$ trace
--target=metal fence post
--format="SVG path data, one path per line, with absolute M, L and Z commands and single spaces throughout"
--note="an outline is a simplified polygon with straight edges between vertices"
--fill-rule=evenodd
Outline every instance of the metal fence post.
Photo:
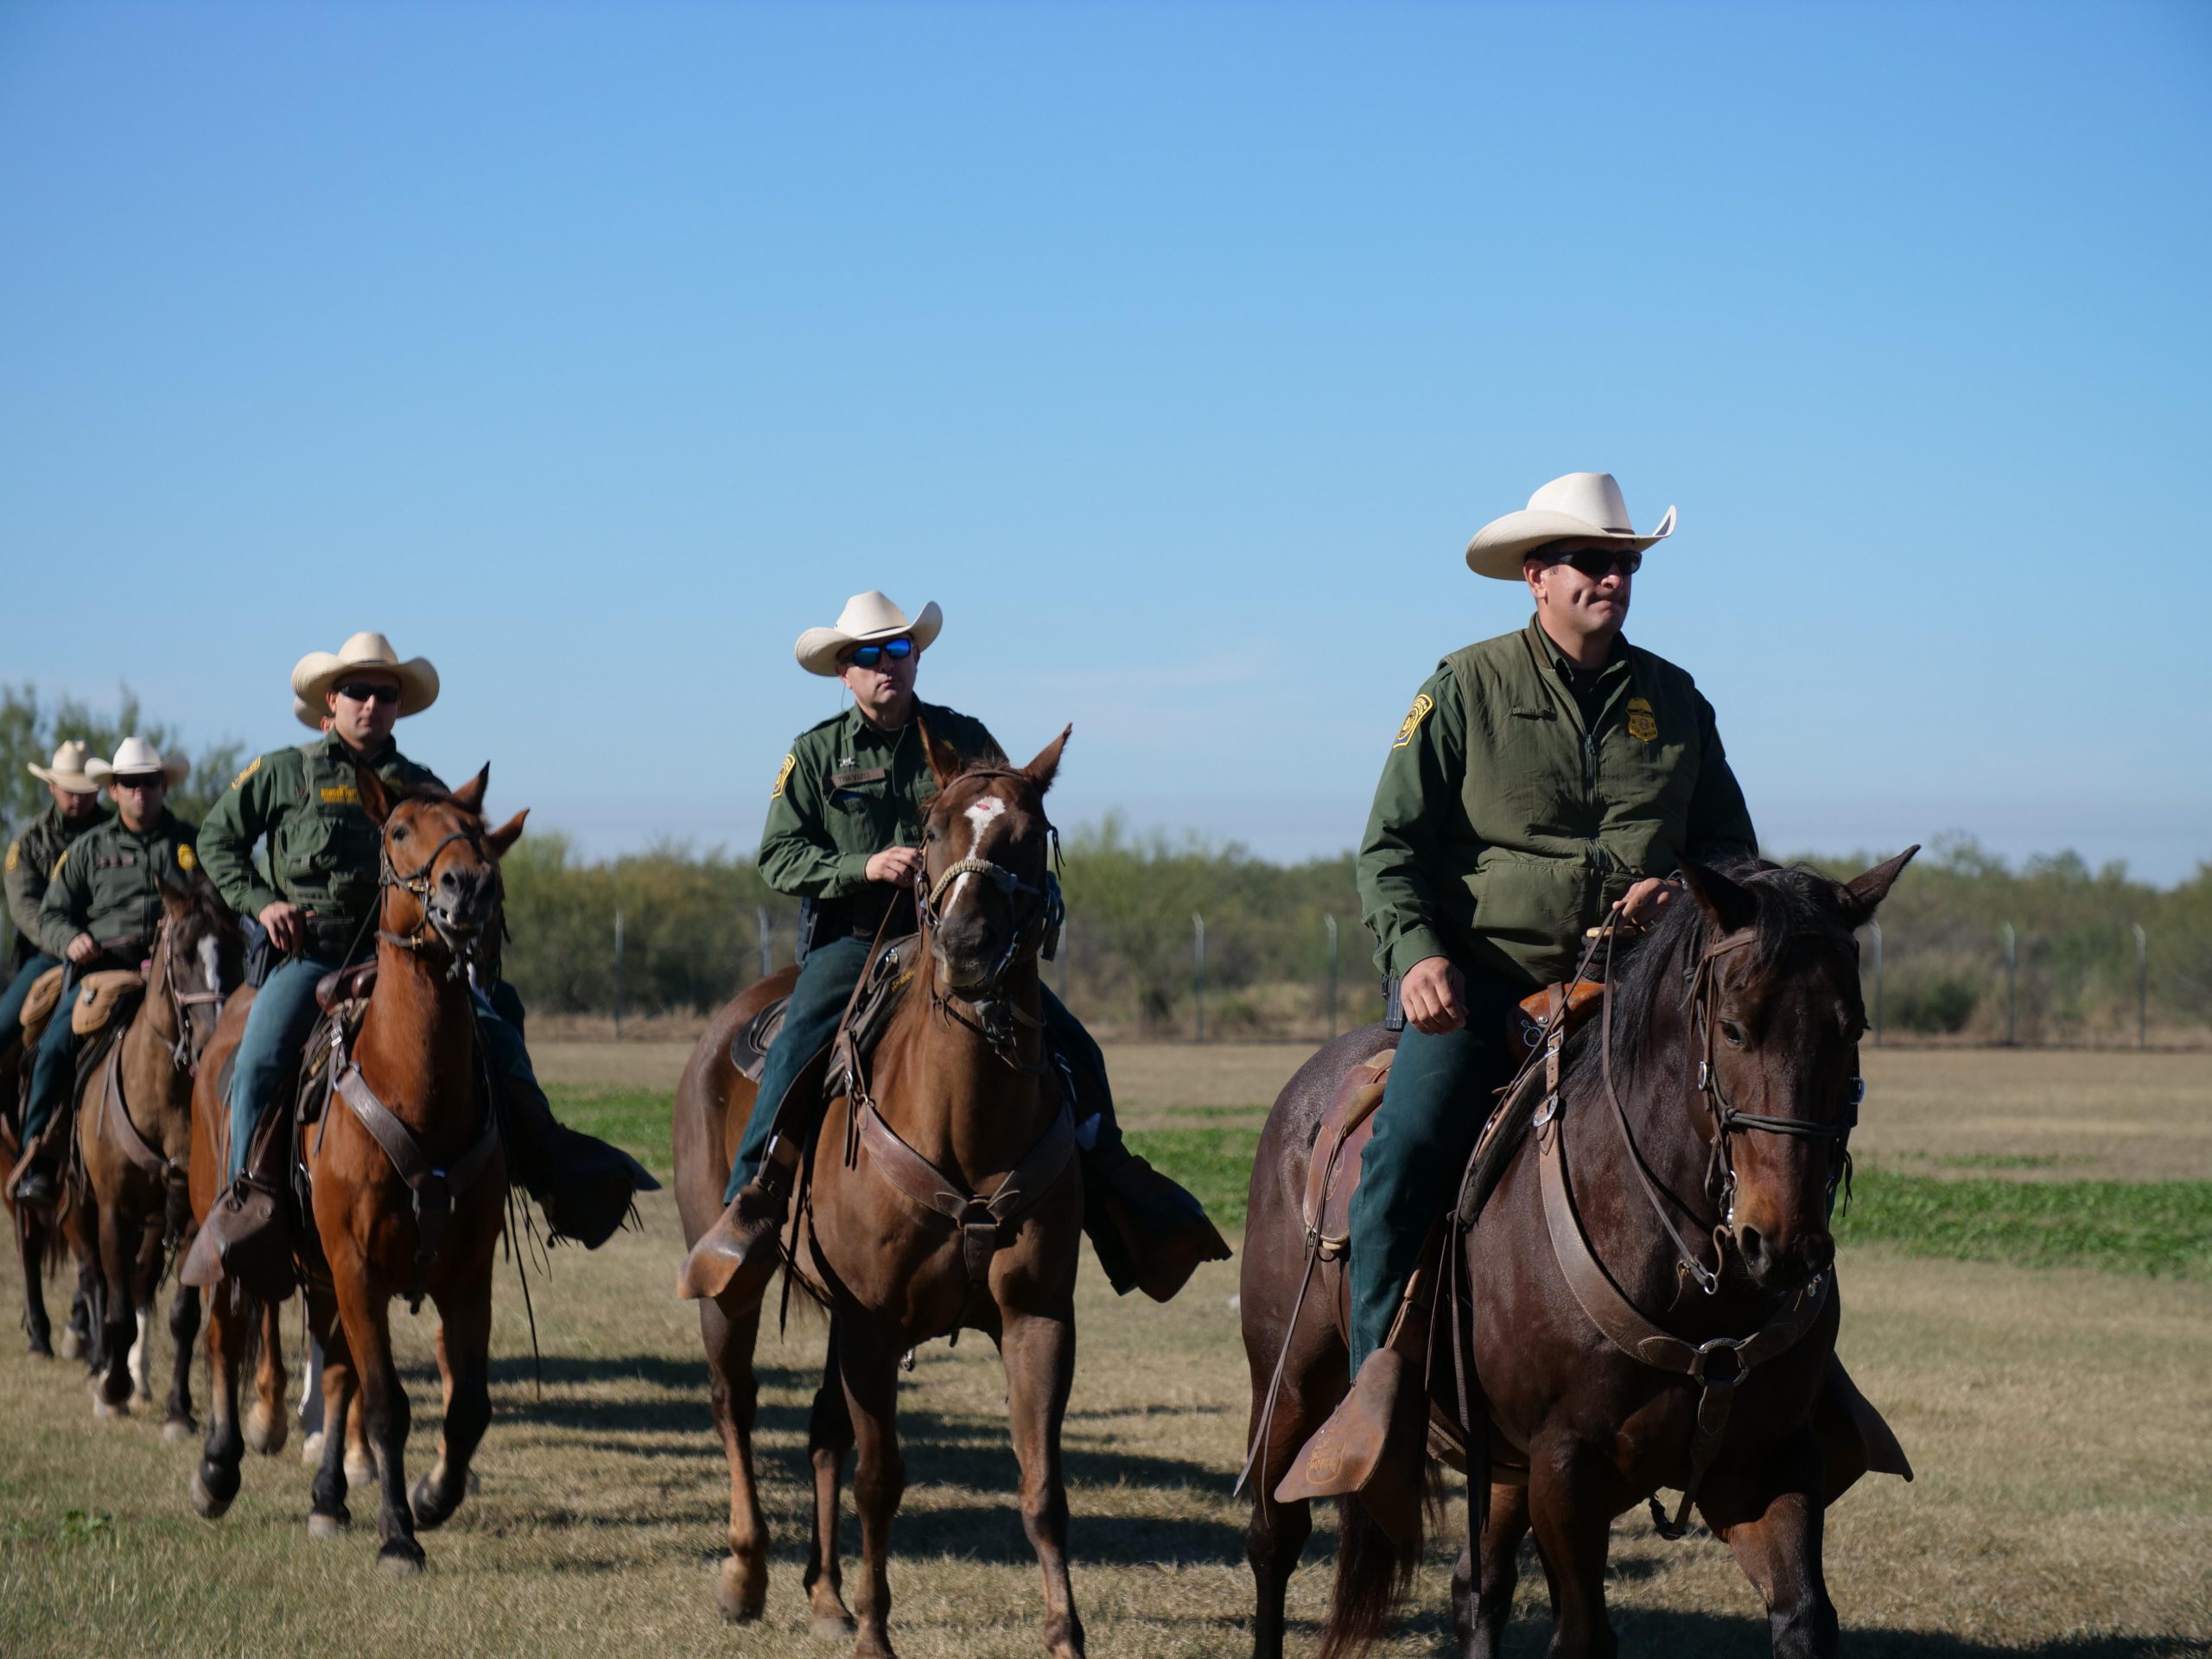
M 2002 927 L 2006 977 L 2006 1024 L 2005 1043 L 2008 1046 L 2016 1045 L 2017 984 L 2017 937 L 2014 926 L 2008 921 Z
M 1874 983 L 1873 1027 L 1874 1041 L 1878 1047 L 1883 1043 L 1885 1012 L 1884 982 L 1884 938 L 1882 928 L 1878 922 L 1869 922 L 1869 928 L 1873 950 L 1873 975 Z
M 617 1041 L 620 1040 L 623 1007 L 624 916 L 619 906 L 614 912 L 613 995 L 614 1037 Z
M 1194 931 L 1194 1040 L 1200 1043 L 1205 1040 L 1204 1003 L 1205 983 L 1205 928 L 1202 915 L 1195 911 L 1192 915 Z
M 769 910 L 764 903 L 755 906 L 760 974 L 763 979 L 773 972 L 772 923 Z
M 1332 1040 L 1337 1033 L 1338 1006 L 1339 930 L 1337 919 L 1332 913 L 1324 913 L 1328 945 L 1327 988 L 1326 994 L 1328 1036 Z
M 2139 1028 L 2138 1048 L 2147 1048 L 2147 1001 L 2148 984 L 2147 964 L 2147 932 L 2141 925 L 2136 924 L 2132 928 L 2135 942 L 2138 971 Z

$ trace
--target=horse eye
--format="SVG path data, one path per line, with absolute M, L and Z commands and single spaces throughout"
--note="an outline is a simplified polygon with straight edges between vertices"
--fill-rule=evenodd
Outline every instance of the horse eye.
M 404 824 L 395 828 L 392 832 L 394 842 L 405 840 L 410 833 Z
M 1732 1046 L 1740 1048 L 1745 1046 L 1745 1035 L 1743 1028 L 1737 1021 L 1723 1020 L 1719 1027 L 1724 1039 Z
M 936 824 L 932 823 L 925 827 L 925 841 L 935 842 L 939 836 L 939 830 Z

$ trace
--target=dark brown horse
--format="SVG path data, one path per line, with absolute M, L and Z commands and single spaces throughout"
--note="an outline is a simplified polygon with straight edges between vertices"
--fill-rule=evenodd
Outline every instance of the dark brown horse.
M 853 1491 L 861 1524 L 863 1580 L 856 1595 L 859 1655 L 888 1656 L 888 1533 L 905 1485 L 895 1425 L 898 1362 L 919 1343 L 964 1328 L 982 1332 L 998 1345 L 1005 1369 L 1022 1522 L 1045 1572 L 1046 1648 L 1061 1659 L 1081 1654 L 1084 1640 L 1069 1584 L 1060 1431 L 1074 1365 L 1073 1291 L 1082 1216 L 1082 1187 L 1058 1089 L 1043 1065 L 1037 955 L 1046 925 L 1048 823 L 1041 803 L 1058 766 L 1065 732 L 1025 768 L 967 767 L 938 744 L 928 751 L 939 788 L 925 823 L 918 981 L 892 1020 L 860 1086 L 832 1103 L 810 1148 L 811 1191 L 800 1213 L 797 1270 L 830 1309 L 830 1355 L 809 1430 L 816 1498 L 814 1540 L 805 1580 L 817 1634 L 853 1628 L 842 1594 L 836 1527 L 845 1455 L 858 1444 Z M 760 1312 L 734 1295 L 700 1305 L 715 1413 L 731 1469 L 731 1556 L 723 1563 L 717 1598 L 727 1618 L 757 1618 L 766 1596 L 767 1536 L 753 1472 L 753 1351 Z M 728 1058 L 731 1035 L 792 982 L 786 974 L 751 988 L 715 1019 L 688 1066 L 677 1094 L 674 1130 L 677 1197 L 689 1242 L 710 1226 L 754 1093 Z
M 488 768 L 451 796 L 430 790 L 395 796 L 367 768 L 356 769 L 363 807 L 382 832 L 383 868 L 376 977 L 357 1036 L 318 1121 L 300 1128 L 296 1153 L 310 1179 L 312 1236 L 298 1241 L 310 1325 L 322 1346 L 325 1423 L 346 1425 L 358 1388 L 380 1476 L 379 1565 L 400 1573 L 419 1570 L 424 1558 L 415 1532 L 442 1523 L 466 1495 L 469 1463 L 489 1421 L 488 1359 L 493 1268 L 505 1220 L 505 1170 L 476 1042 L 467 964 L 500 925 L 499 860 L 520 836 L 524 813 L 492 831 L 481 815 Z M 226 1510 L 238 1489 L 242 1452 L 237 1398 L 251 1331 L 257 1322 L 264 1351 L 251 1427 L 261 1442 L 282 1440 L 282 1371 L 272 1309 L 226 1281 L 210 1313 L 211 1420 L 205 1452 L 191 1482 L 194 1507 L 211 1518 Z M 436 1305 L 444 1410 L 439 1460 L 410 1495 L 404 1473 L 410 1405 L 391 1352 L 388 1310 L 394 1297 L 426 1295 Z M 250 992 L 226 1008 L 195 1101 L 192 1190 L 194 1214 L 202 1219 L 221 1194 L 214 1126 L 227 1107 L 213 1081 L 242 1031 Z M 330 1432 L 312 1489 L 311 1535 L 331 1535 L 348 1526 L 346 1434 Z
M 1858 1090 L 1856 1046 L 1865 1025 L 1853 930 L 1871 918 L 1910 852 L 1846 884 L 1751 861 L 1721 872 L 1685 870 L 1694 903 L 1676 903 L 1611 972 L 1607 1013 L 1567 1041 L 1557 1097 L 1537 1105 L 1459 1256 L 1472 1306 L 1465 1341 L 1473 1445 L 1488 1450 L 1487 1518 L 1453 1574 L 1455 1629 L 1469 1659 L 1496 1659 L 1512 1603 L 1519 1541 L 1533 1527 L 1553 1594 L 1555 1656 L 1611 1655 L 1603 1582 L 1612 1520 L 1662 1488 L 1695 1488 L 1695 1506 L 1766 1599 L 1777 1655 L 1833 1654 L 1838 1626 L 1821 1565 L 1823 1508 L 1871 1465 L 1902 1469 L 1902 1455 L 1833 1360 L 1839 1313 L 1828 1217 Z M 1375 1026 L 1338 1039 L 1300 1069 L 1273 1108 L 1253 1173 L 1242 1306 L 1258 1437 L 1279 1353 L 1284 1377 L 1261 1452 L 1248 1549 L 1258 1593 L 1255 1654 L 1270 1659 L 1282 1652 L 1284 1588 L 1311 1529 L 1310 1503 L 1279 1502 L 1274 1484 L 1347 1389 L 1342 1263 L 1322 1263 L 1292 1326 L 1305 1253 L 1300 1205 L 1318 1122 L 1346 1072 L 1395 1039 Z M 1359 1498 L 1342 1500 L 1336 1586 L 1321 1647 L 1330 1659 L 1362 1649 L 1381 1634 L 1419 1546 L 1387 1536 Z M 1458 1418 L 1449 1291 L 1435 1301 L 1433 1381 L 1441 1416 Z M 1640 1318 L 1649 1358 L 1620 1345 Z M 1685 1355 L 1713 1388 L 1672 1364 Z
M 57 1351 L 45 1296 L 46 1281 L 67 1260 L 73 1260 L 78 1273 L 71 1313 L 58 1345 L 61 1357 L 97 1363 L 99 1344 L 92 1310 L 99 1277 L 97 1247 L 86 1211 L 65 1196 L 60 1209 L 16 1204 L 11 1192 L 22 1150 L 20 1122 L 34 1049 L 27 1033 L 0 1052 L 0 1099 L 10 1103 L 0 1116 L 0 1183 L 22 1268 L 24 1294 L 22 1323 L 33 1357 L 52 1358 Z
M 168 1260 L 189 1231 L 190 1216 L 186 1181 L 190 1155 L 192 1096 L 198 1063 L 213 1035 L 225 997 L 243 978 L 244 940 L 239 926 L 206 877 L 196 873 L 188 887 L 162 883 L 162 915 L 150 945 L 145 994 L 114 1046 L 78 1090 L 73 1128 L 83 1178 L 77 1197 L 96 1231 L 101 1288 L 93 1301 L 101 1317 L 100 1365 L 92 1380 L 93 1408 L 102 1416 L 125 1414 L 134 1394 L 149 1400 L 149 1322 L 154 1294 Z M 190 1403 L 190 1370 L 200 1320 L 200 1291 L 178 1284 L 168 1322 L 176 1348 L 163 1437 L 180 1440 L 196 1430 Z

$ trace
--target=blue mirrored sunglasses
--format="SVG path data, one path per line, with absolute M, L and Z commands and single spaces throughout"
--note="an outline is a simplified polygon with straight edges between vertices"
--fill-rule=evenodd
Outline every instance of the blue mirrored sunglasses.
M 852 652 L 849 659 L 852 664 L 866 668 L 876 668 L 886 656 L 895 661 L 905 660 L 913 652 L 914 643 L 911 637 L 902 636 L 886 641 L 860 645 Z

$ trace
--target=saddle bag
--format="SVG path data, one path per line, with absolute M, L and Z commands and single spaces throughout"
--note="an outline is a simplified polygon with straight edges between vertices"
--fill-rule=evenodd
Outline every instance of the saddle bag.
M 144 980 L 139 972 L 130 969 L 106 969 L 91 973 L 79 981 L 70 1013 L 72 1031 L 81 1038 L 105 1028 L 129 1002 L 144 991 Z
M 40 1037 L 60 1001 L 67 967 L 58 965 L 45 971 L 35 981 L 23 1005 L 21 1015 L 24 1047 L 27 1053 L 35 1049 Z

